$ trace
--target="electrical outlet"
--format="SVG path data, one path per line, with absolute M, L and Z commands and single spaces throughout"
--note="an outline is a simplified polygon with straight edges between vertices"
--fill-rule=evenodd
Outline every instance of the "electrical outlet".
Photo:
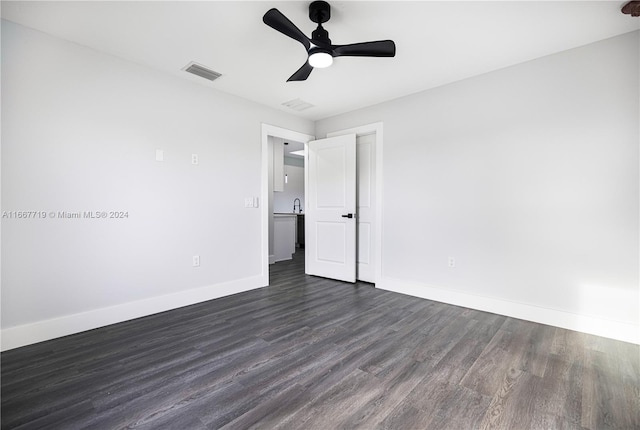
M 244 199 L 244 207 L 247 208 L 252 208 L 254 204 L 253 198 L 249 197 Z
M 196 256 L 193 256 L 193 267 L 199 267 L 200 265 L 200 258 L 197 254 Z
M 199 158 L 197 154 L 192 154 L 191 156 L 191 160 L 193 165 L 198 165 L 199 163 Z
M 448 260 L 448 267 L 450 268 L 454 268 L 455 266 L 455 258 L 453 257 L 449 257 Z

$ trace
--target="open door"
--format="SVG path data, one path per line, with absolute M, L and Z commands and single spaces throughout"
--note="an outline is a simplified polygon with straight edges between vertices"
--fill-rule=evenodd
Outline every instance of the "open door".
M 350 282 L 356 282 L 356 134 L 351 134 L 308 142 L 306 166 L 307 166 L 306 224 L 306 256 L 305 273 Z

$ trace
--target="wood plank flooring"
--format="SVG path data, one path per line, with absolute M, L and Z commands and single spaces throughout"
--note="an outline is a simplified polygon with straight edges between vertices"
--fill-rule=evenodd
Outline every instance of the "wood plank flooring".
M 295 260 L 271 265 L 272 286 L 1 353 L 1 429 L 247 429 L 640 429 L 640 355 L 639 346 L 380 290 L 362 282 L 354 285 L 303 275 L 303 256 L 297 253 Z

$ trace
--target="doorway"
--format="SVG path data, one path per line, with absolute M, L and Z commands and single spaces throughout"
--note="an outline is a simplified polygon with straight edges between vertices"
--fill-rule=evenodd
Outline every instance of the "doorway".
M 327 133 L 327 137 L 332 137 L 348 134 L 355 134 L 358 142 L 357 156 L 358 184 L 357 189 L 358 203 L 357 212 L 361 215 L 357 230 L 357 280 L 374 283 L 379 279 L 382 270 L 381 263 L 381 251 L 382 189 L 381 185 L 382 165 L 382 123 L 375 123 L 354 128 Z M 316 138 L 313 136 L 262 123 L 262 202 L 270 202 L 269 177 L 269 140 L 275 138 L 303 143 L 306 151 L 310 142 Z M 262 226 L 262 275 L 265 285 L 269 284 L 269 245 L 274 238 L 269 236 L 269 231 L 273 231 L 273 207 L 263 203 L 261 212 Z M 307 170 L 305 165 L 305 195 L 307 184 Z M 307 159 L 305 154 L 305 164 Z
M 305 194 L 304 143 L 292 140 L 269 136 L 269 152 L 273 159 L 269 161 L 270 172 L 269 177 L 269 213 L 273 215 L 273 229 L 270 223 L 269 264 L 292 259 L 294 255 L 300 248 L 304 248 Z
M 266 287 L 269 283 L 269 264 L 275 262 L 274 235 L 275 226 L 274 217 L 274 211 L 284 211 L 280 206 L 274 208 L 273 190 L 274 184 L 273 160 L 274 156 L 274 142 L 277 142 L 278 157 L 284 157 L 284 141 L 299 142 L 303 145 L 314 139 L 314 136 L 262 123 L 261 137 L 262 143 L 262 180 L 261 199 L 263 203 L 261 207 L 261 215 L 262 233 L 261 272 L 262 284 Z M 279 165 L 277 174 L 280 180 L 284 183 L 284 164 Z M 288 219 L 278 219 L 278 228 L 287 228 Z M 293 200 L 291 210 L 285 210 L 293 215 Z

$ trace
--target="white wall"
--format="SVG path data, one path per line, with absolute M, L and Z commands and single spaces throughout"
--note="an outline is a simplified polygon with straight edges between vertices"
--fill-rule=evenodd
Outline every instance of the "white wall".
M 303 211 L 303 213 L 305 208 L 304 191 L 304 167 L 287 164 L 287 159 L 285 158 L 284 172 L 287 176 L 287 182 L 285 183 L 283 192 L 274 192 L 274 213 L 289 213 L 293 212 L 294 201 L 297 197 L 300 199 Z M 296 214 L 298 211 L 298 206 L 296 203 Z
M 639 33 L 638 31 L 347 114 L 316 122 L 316 135 L 383 120 L 384 124 L 382 251 L 382 276 L 378 287 L 640 343 L 639 254 Z M 456 268 L 448 268 L 449 256 L 456 258 Z
M 2 219 L 2 349 L 10 348 L 265 285 L 269 276 L 262 271 L 260 209 L 244 209 L 244 197 L 261 196 L 261 122 L 311 134 L 313 123 L 186 81 L 154 71 L 2 20 L 2 211 L 127 211 L 128 219 Z M 164 162 L 155 162 L 156 149 L 164 149 Z M 192 255 L 200 255 L 201 267 L 192 268 Z M 191 166 L 191 153 L 199 154 L 199 165 Z

